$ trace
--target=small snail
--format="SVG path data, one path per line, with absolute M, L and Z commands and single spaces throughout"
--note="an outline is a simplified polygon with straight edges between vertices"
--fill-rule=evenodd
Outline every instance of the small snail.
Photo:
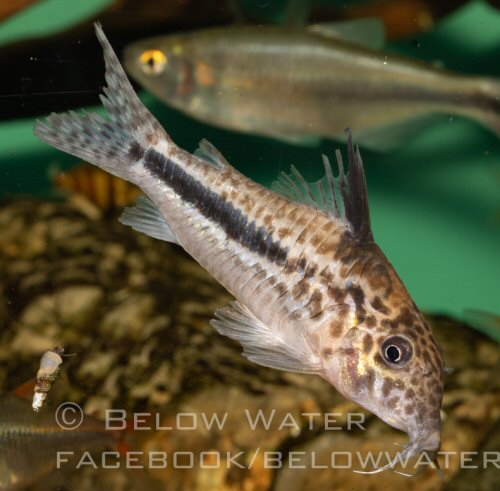
M 39 411 L 43 405 L 49 391 L 60 370 L 60 366 L 63 361 L 62 357 L 65 349 L 61 347 L 56 347 L 47 351 L 42 355 L 39 368 L 36 377 L 36 383 L 33 396 L 32 407 L 35 412 Z

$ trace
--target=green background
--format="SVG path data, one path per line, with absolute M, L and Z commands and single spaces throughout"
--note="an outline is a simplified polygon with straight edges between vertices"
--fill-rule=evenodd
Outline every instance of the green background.
M 396 151 L 385 154 L 362 150 L 367 174 L 373 226 L 376 239 L 423 310 L 462 317 L 464 309 L 473 308 L 500 315 L 500 141 L 494 134 L 472 122 L 457 118 L 443 117 Z M 316 147 L 299 147 L 268 139 L 238 134 L 206 126 L 168 108 L 146 93 L 141 97 L 179 145 L 192 151 L 204 136 L 220 149 L 232 164 L 254 179 L 269 185 L 280 170 L 288 170 L 291 164 L 295 165 L 309 178 L 321 177 L 321 152 L 332 156 L 335 148 L 346 149 L 343 144 L 325 141 Z M 500 76 L 500 13 L 481 1 L 474 1 L 449 16 L 432 31 L 418 36 L 419 46 L 410 40 L 391 45 L 389 49 L 431 61 L 440 60 L 448 68 L 467 73 Z M 44 194 L 50 191 L 49 167 L 71 167 L 77 160 L 43 144 L 32 135 L 33 119 L 0 123 L 0 191 L 3 195 L 22 194 Z M 30 36 L 50 35 L 91 16 L 110 1 L 67 2 L 62 0 L 43 1 L 0 24 L 0 44 L 12 41 L 29 32 Z M 489 332 L 500 341 L 500 331 Z

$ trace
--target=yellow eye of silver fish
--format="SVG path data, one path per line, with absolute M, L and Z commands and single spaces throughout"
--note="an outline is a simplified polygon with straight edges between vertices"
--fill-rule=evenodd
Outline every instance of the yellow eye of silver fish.
M 151 49 L 143 52 L 140 56 L 140 61 L 142 69 L 146 74 L 151 75 L 157 75 L 161 74 L 164 70 L 168 62 L 168 59 L 166 55 L 163 51 L 156 49 Z
M 411 358 L 413 353 L 413 348 L 410 342 L 405 338 L 401 336 L 391 336 L 384 341 L 381 348 L 383 360 L 392 367 L 396 367 L 399 368 L 407 364 Z

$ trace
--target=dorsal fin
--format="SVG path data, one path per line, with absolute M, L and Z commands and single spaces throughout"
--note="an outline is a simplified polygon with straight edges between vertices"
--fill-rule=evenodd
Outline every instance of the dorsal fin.
M 325 176 L 316 182 L 308 183 L 295 167 L 291 166 L 291 174 L 281 173 L 276 181 L 271 186 L 273 190 L 297 203 L 306 204 L 315 209 L 323 211 L 335 219 L 340 219 L 349 227 L 355 238 L 363 242 L 373 241 L 370 219 L 366 182 L 363 165 L 359 149 L 354 147 L 350 130 L 348 130 L 348 144 L 349 174 L 344 173 L 343 160 L 340 151 L 336 150 L 336 157 L 339 170 L 338 178 L 334 177 L 329 159 L 323 154 L 323 161 L 325 169 Z
M 354 148 L 351 132 L 348 129 L 348 144 L 349 172 L 347 177 L 348 185 L 346 189 L 342 188 L 345 211 L 345 216 L 357 238 L 365 242 L 373 241 L 371 225 L 367 189 L 363 163 L 358 147 Z M 341 158 L 340 152 L 337 149 L 337 159 Z

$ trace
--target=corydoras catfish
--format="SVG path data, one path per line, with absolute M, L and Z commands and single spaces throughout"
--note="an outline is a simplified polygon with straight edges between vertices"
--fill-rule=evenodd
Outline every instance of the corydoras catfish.
M 500 134 L 500 82 L 494 79 L 466 76 L 435 68 L 427 64 L 386 52 L 369 49 L 365 46 L 324 34 L 327 29 L 321 26 L 306 30 L 269 26 L 229 26 L 151 38 L 132 44 L 125 50 L 124 65 L 130 75 L 155 96 L 187 114 L 204 122 L 229 129 L 263 135 L 300 143 L 311 138 L 323 137 L 340 138 L 347 126 L 355 128 L 358 141 L 364 145 L 379 149 L 394 147 L 432 122 L 438 114 L 467 116 Z
M 374 241 L 371 229 L 365 179 L 361 156 L 349 140 L 349 174 L 344 173 L 341 154 L 337 152 L 339 176 L 334 178 L 328 159 L 324 158 L 325 179 L 310 185 L 295 170 L 291 176 L 282 175 L 275 192 L 251 181 L 232 167 L 212 145 L 204 140 L 194 155 L 178 147 L 137 97 L 101 28 L 97 25 L 97 35 L 104 49 L 107 85 L 101 99 L 109 114 L 108 120 L 96 114 L 53 114 L 44 122 L 37 122 L 35 132 L 40 139 L 57 148 L 86 160 L 141 187 L 147 196 L 122 215 L 122 222 L 154 237 L 178 244 L 234 295 L 236 301 L 218 311 L 212 324 L 221 333 L 242 343 L 245 356 L 256 363 L 273 368 L 320 375 L 336 387 L 341 394 L 367 408 L 389 424 L 410 434 L 410 442 L 403 453 L 406 458 L 424 451 L 436 453 L 440 446 L 440 411 L 443 389 L 443 364 L 440 349 L 428 325 L 392 266 Z

